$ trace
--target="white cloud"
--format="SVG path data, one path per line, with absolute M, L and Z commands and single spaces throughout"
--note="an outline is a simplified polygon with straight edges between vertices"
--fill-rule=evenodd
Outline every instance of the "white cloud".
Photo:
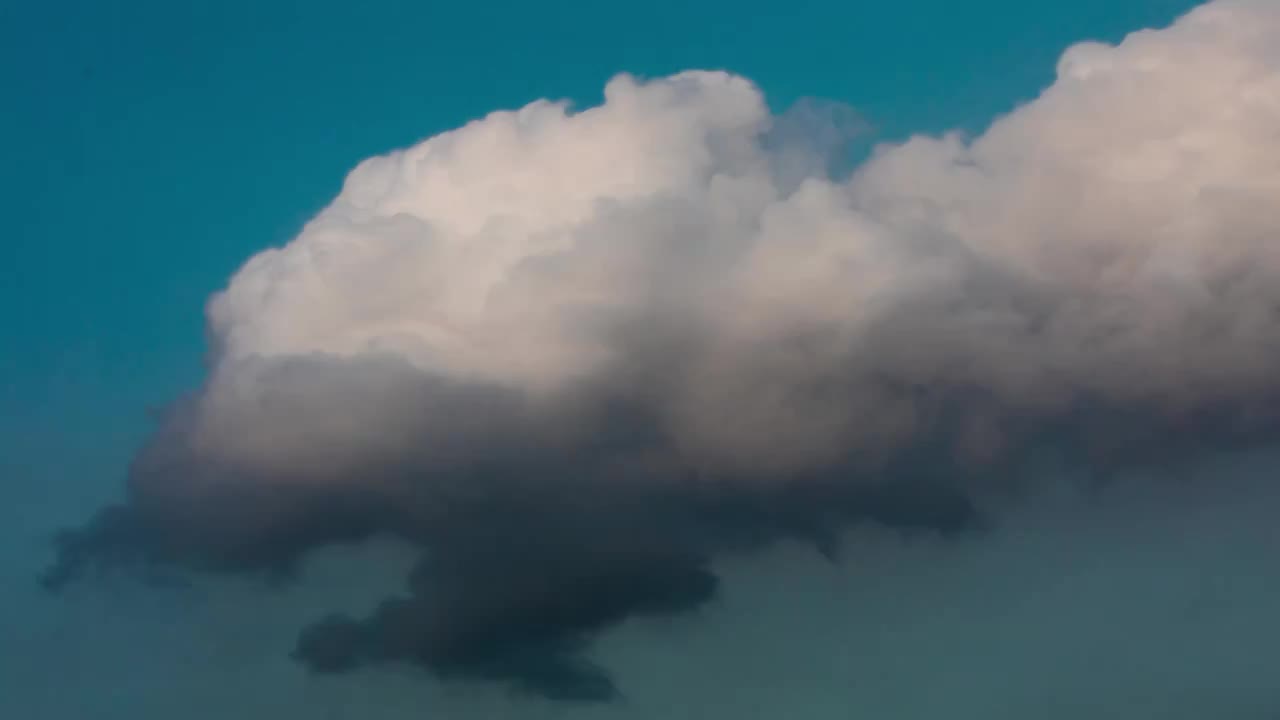
M 578 113 L 546 100 L 503 112 L 358 166 L 337 199 L 286 246 L 255 256 L 209 304 L 209 317 L 220 355 L 196 421 L 201 452 L 252 465 L 265 453 L 301 453 L 317 444 L 358 456 L 374 434 L 356 428 L 412 428 L 430 408 L 406 408 L 387 379 L 370 380 L 366 358 L 382 354 L 449 381 L 492 383 L 540 401 L 590 386 L 644 382 L 646 401 L 689 463 L 717 470 L 787 473 L 896 449 L 930 426 L 938 392 L 979 389 L 992 406 L 973 413 L 964 436 L 978 453 L 1001 446 L 1001 413 L 1054 413 L 1085 397 L 1164 416 L 1247 405 L 1277 389 L 1273 366 L 1280 352 L 1280 134 L 1280 5 L 1220 0 L 1195 11 L 1168 29 L 1136 33 L 1116 47 L 1087 42 L 1064 53 L 1054 85 L 974 138 L 924 136 L 881 149 L 848 180 L 781 178 L 766 136 L 772 121 L 760 92 L 746 80 L 722 73 L 692 72 L 644 83 L 622 75 L 607 85 L 604 104 Z M 316 353 L 348 359 L 358 380 L 313 388 L 284 414 L 264 410 L 272 379 L 290 375 L 261 368 Z M 271 450 L 262 450 L 246 428 L 269 420 Z M 348 417 L 323 419 L 325 402 Z

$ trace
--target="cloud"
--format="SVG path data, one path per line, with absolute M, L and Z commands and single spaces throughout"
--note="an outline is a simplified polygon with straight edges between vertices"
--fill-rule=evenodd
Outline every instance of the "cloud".
M 1051 436 L 1103 453 L 1265 436 L 1273 427 L 1280 355 L 1280 174 L 1280 9 L 1270 3 L 1216 0 L 1164 30 L 1136 33 L 1116 47 L 1087 42 L 1065 52 L 1054 85 L 977 136 L 920 137 L 880 148 L 851 174 L 832 174 L 833 157 L 858 125 L 840 106 L 813 104 L 776 118 L 751 82 L 726 73 L 690 72 L 647 82 L 621 75 L 606 86 L 603 104 L 580 112 L 546 100 L 491 116 L 356 167 L 338 197 L 288 244 L 253 256 L 207 306 L 214 361 L 204 387 L 172 408 L 131 469 L 129 502 L 64 537 L 46 582 L 55 588 L 108 557 L 218 571 L 286 573 L 312 547 L 385 534 L 415 543 L 425 555 L 407 590 L 364 619 L 330 616 L 301 634 L 295 655 L 319 671 L 406 660 L 443 675 L 498 679 L 547 696 L 607 700 L 619 691 L 580 651 L 597 632 L 635 614 L 693 612 L 715 593 L 712 558 L 790 537 L 810 542 L 834 558 L 843 526 L 860 521 L 948 532 L 978 527 L 978 504 L 999 480 L 1026 484 L 1010 464 Z
M 1103 720 L 1237 718 L 1274 719 L 1280 700 L 1274 680 L 1280 633 L 1274 609 L 1280 599 L 1274 478 L 1279 458 L 1274 451 L 1250 456 L 1235 454 L 1181 468 L 1181 480 L 1161 474 L 1157 484 L 1133 475 L 1097 494 L 1073 491 L 1070 466 L 1036 468 L 1037 495 L 1032 502 L 1013 502 L 990 533 L 950 538 L 910 537 L 870 527 L 851 531 L 841 563 L 827 563 L 802 544 L 779 543 L 763 553 L 716 559 L 717 597 L 692 615 L 631 620 L 602 634 L 590 648 L 590 661 L 607 670 L 625 696 L 620 702 L 564 704 L 423 675 L 372 668 L 335 675 L 312 673 L 288 657 L 300 625 L 335 610 L 364 619 L 414 562 L 413 550 L 379 543 L 310 553 L 297 582 L 265 590 L 260 582 L 196 577 L 190 586 L 157 589 L 124 579 L 81 585 L 53 601 L 20 582 L 35 566 L 16 537 L 3 591 L 11 628 L 0 664 L 8 705 L 38 718 L 258 718 L 349 716 L 402 720 L 430 713 L 451 718 L 712 719 L 751 717 L 832 720 L 852 715 L 922 719 L 935 717 L 1070 720 L 1085 713 Z

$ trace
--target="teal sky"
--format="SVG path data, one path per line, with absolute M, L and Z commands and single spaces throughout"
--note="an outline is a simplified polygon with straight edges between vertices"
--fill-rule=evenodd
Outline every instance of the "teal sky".
M 360 159 L 422 138 L 488 112 L 545 96 L 595 103 L 607 78 L 621 70 L 651 77 L 693 67 L 730 69 L 754 79 L 778 107 L 799 96 L 820 96 L 852 104 L 870 120 L 881 140 L 956 127 L 976 129 L 1049 83 L 1060 50 L 1082 39 L 1117 40 L 1130 30 L 1166 23 L 1195 4 L 1192 0 L 1077 0 L 1066 4 L 1013 0 L 846 2 L 654 2 L 623 7 L 610 3 L 244 2 L 88 1 L 40 4 L 7 0 L 0 4 L 0 83 L 7 97 L 0 127 L 6 140 L 3 215 L 12 221 L 0 249 L 0 480 L 11 485 L 21 528 L 33 531 L 77 519 L 118 490 L 129 453 L 147 429 L 147 411 L 200 381 L 204 302 L 252 252 L 287 239 L 337 191 L 345 174 Z

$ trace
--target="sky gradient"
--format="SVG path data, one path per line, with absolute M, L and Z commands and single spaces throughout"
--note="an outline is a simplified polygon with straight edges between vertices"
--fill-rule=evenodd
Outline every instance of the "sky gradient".
M 652 79 L 690 68 L 724 69 L 751 79 L 776 112 L 807 96 L 855 108 L 876 143 L 959 128 L 975 135 L 1051 83 L 1061 51 L 1082 40 L 1119 41 L 1131 30 L 1166 25 L 1195 2 L 1090 0 L 1060 7 L 986 0 L 976 3 L 837 3 L 653 5 L 624 12 L 586 4 L 434 7 L 416 3 L 310 6 L 281 3 L 73 4 L 50 9 L 7 4 L 0 9 L 0 72 L 16 110 L 0 120 L 12 147 L 3 191 L 17 230 L 0 248 L 0 313 L 10 339 L 0 357 L 0 481 L 7 496 L 0 606 L 26 620 L 0 653 L 0 683 L 19 683 L 31 717 L 74 718 L 101 704 L 103 718 L 242 713 L 247 717 L 410 717 L 435 704 L 454 717 L 512 717 L 508 699 L 481 686 L 422 690 L 412 672 L 318 683 L 299 673 L 286 656 L 303 619 L 338 608 L 363 613 L 399 583 L 412 559 L 406 548 L 346 550 L 316 557 L 307 585 L 263 598 L 252 583 L 196 581 L 194 588 L 158 593 L 121 581 L 51 602 L 36 590 L 35 576 L 50 560 L 47 537 L 119 496 L 130 460 L 156 424 L 156 409 L 201 386 L 207 367 L 205 304 L 251 255 L 288 241 L 337 194 L 355 164 L 486 115 L 544 97 L 597 106 L 605 83 L 620 71 Z M 1261 647 L 1236 647 L 1279 594 L 1280 578 L 1256 575 L 1267 513 L 1280 504 L 1263 483 L 1275 461 L 1265 453 L 1209 456 L 1185 467 L 1186 477 L 1221 477 L 1222 493 L 1133 490 L 1088 519 L 1067 509 L 1090 500 L 1077 498 L 1024 511 L 1011 543 L 922 546 L 868 532 L 862 576 L 835 571 L 787 543 L 754 560 L 726 559 L 724 591 L 702 626 L 686 618 L 624 628 L 601 639 L 601 661 L 627 680 L 629 702 L 619 717 L 770 717 L 804 707 L 795 717 L 834 718 L 851 702 L 919 718 L 958 708 L 974 717 L 1039 709 L 1058 678 L 1059 702 L 1087 714 L 1096 674 L 1137 677 L 1109 717 L 1168 717 L 1181 707 L 1212 707 L 1259 719 L 1274 711 L 1246 666 L 1269 659 Z M 1188 551 L 1201 567 L 1217 567 L 1236 614 L 1208 612 L 1179 639 L 1166 635 L 1181 620 L 1159 616 L 1132 630 L 1141 648 L 1160 654 L 1204 652 L 1212 679 L 1181 694 L 1153 697 L 1162 680 L 1143 652 L 1114 653 L 1103 674 L 1088 659 L 1114 650 L 1084 642 L 1055 656 L 1062 665 L 1024 679 L 1025 694 L 997 701 L 983 690 L 1043 644 L 1070 643 L 1071 627 L 1096 628 L 1102 615 L 1142 618 L 1151 598 L 1180 590 Z M 777 643 L 812 664 L 740 709 L 721 692 L 691 693 L 678 671 L 721 667 L 698 686 L 768 685 L 773 668 L 741 660 Z M 993 615 L 986 592 L 970 578 L 1002 578 L 1021 600 Z M 33 677 L 59 666 L 76 680 L 60 695 L 31 691 Z M 956 677 L 956 646 L 985 646 L 997 657 Z M 948 618 L 895 606 L 942 593 L 952 596 Z M 1039 640 L 1024 630 L 1056 608 L 1064 620 Z M 867 638 L 878 627 L 876 663 L 846 650 Z M 567 717 L 569 710 L 541 702 L 521 710 L 529 717 Z M 865 696 L 841 696 L 850 676 L 870 677 Z M 172 662 L 211 649 L 183 675 Z M 914 691 L 923 680 L 938 688 L 939 705 Z M 1178 542 L 1187 525 L 1204 529 L 1187 548 Z M 132 674 L 104 667 L 114 656 L 139 670 Z M 1251 637 L 1276 637 L 1275 627 L 1253 628 Z M 685 660 L 669 666 L 671 644 Z M 1060 590 L 1079 579 L 1077 595 Z

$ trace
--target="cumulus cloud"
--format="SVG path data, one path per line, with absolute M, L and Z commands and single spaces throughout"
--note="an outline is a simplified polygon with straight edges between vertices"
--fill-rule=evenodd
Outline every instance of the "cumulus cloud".
M 207 306 L 214 361 L 204 387 L 174 406 L 131 470 L 129 503 L 62 537 L 60 559 L 45 579 L 55 587 L 104 557 L 126 557 L 219 571 L 287 570 L 310 547 L 390 533 L 425 548 L 409 589 L 364 620 L 332 616 L 301 634 L 296 655 L 321 671 L 407 659 L 440 674 L 502 679 L 542 694 L 590 699 L 612 698 L 617 689 L 579 653 L 595 632 L 630 615 L 695 610 L 715 592 L 710 557 L 796 536 L 835 556 L 839 528 L 854 520 L 953 532 L 978 525 L 974 501 L 1005 461 L 1052 432 L 1100 449 L 1141 447 L 1150 439 L 1254 436 L 1272 429 L 1280 354 L 1280 135 L 1280 7 L 1266 2 L 1215 0 L 1165 29 L 1134 34 L 1116 47 L 1086 42 L 1065 52 L 1054 85 L 977 136 L 918 137 L 881 148 L 850 174 L 831 174 L 836 153 L 859 123 L 840 106 L 810 105 L 777 117 L 749 80 L 719 72 L 691 72 L 649 81 L 619 75 L 592 109 L 539 100 L 359 164 L 336 199 L 288 244 L 253 256 Z

